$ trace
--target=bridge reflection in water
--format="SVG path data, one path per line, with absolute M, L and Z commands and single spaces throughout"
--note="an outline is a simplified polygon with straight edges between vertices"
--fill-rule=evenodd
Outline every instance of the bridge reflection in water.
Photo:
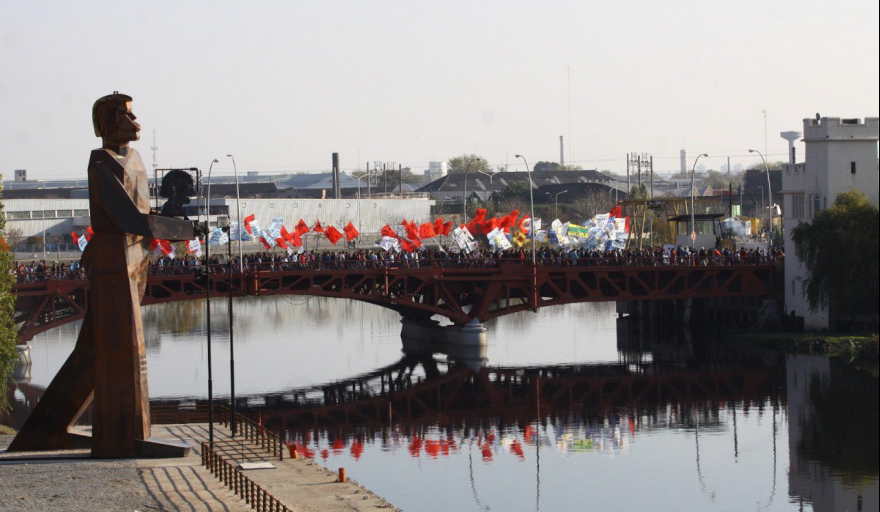
M 392 363 L 338 381 L 255 392 L 239 398 L 239 407 L 298 446 L 301 452 L 333 468 L 344 466 L 362 483 L 407 510 L 428 510 L 426 496 L 432 496 L 447 510 L 563 510 L 583 508 L 585 497 L 560 488 L 561 481 L 588 489 L 591 501 L 606 509 L 644 508 L 656 493 L 681 510 L 741 509 L 750 504 L 769 510 L 833 510 L 860 503 L 866 511 L 877 504 L 877 379 L 819 358 L 755 352 L 733 345 L 708 343 L 705 338 L 672 337 L 639 331 L 633 327 L 617 330 L 616 361 L 574 364 L 492 364 L 511 343 L 468 352 L 404 341 L 404 354 Z M 21 374 L 13 397 L 17 415 L 24 415 L 42 391 Z M 184 407 L 205 401 L 200 397 L 153 399 L 153 404 Z M 391 331 L 397 322 L 383 316 L 380 332 Z M 343 308 L 309 312 L 331 316 L 346 313 Z M 644 499 L 625 493 L 636 485 Z M 266 311 L 266 302 L 253 303 L 254 310 Z M 311 363 L 294 358 L 293 368 Z M 173 343 L 152 349 L 171 349 Z

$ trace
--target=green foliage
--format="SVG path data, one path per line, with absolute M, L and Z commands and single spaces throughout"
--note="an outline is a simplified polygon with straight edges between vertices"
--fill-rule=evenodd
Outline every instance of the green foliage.
M 0 247 L 0 412 L 5 412 L 9 408 L 7 388 L 15 365 L 18 360 L 18 354 L 16 349 L 17 337 L 17 331 L 13 320 L 15 298 L 11 290 L 14 278 L 11 272 L 12 256 L 9 251 L 4 248 Z M 5 218 L 0 214 L 0 236 L 6 239 L 5 224 Z M 3 206 L 0 202 L 0 213 L 2 213 Z M 2 198 L 2 187 L 0 187 L 0 198 Z
M 463 173 L 467 172 L 470 173 L 477 171 L 488 173 L 490 173 L 489 165 L 485 158 L 480 157 L 475 154 L 463 154 L 448 160 L 448 174 Z
M 796 246 L 796 255 L 807 269 L 807 277 L 802 286 L 811 309 L 832 307 L 854 313 L 876 313 L 878 309 L 878 291 L 878 267 L 880 259 L 880 244 L 877 237 L 880 229 L 880 212 L 862 192 L 853 191 L 839 194 L 831 207 L 815 216 L 812 223 L 800 225 L 790 234 Z
M 639 185 L 637 184 L 632 186 L 631 191 L 631 199 L 638 200 L 644 200 L 649 198 L 649 191 L 647 185 L 643 184 Z
M 534 172 L 545 171 L 555 171 L 560 170 L 560 165 L 555 162 L 543 161 L 539 161 L 534 165 L 533 170 Z
M 524 180 L 520 181 L 516 181 L 512 182 L 501 190 L 499 196 L 499 201 L 502 202 L 511 202 L 509 201 L 519 202 L 523 201 L 528 204 L 530 200 L 529 197 L 530 186 L 528 180 Z

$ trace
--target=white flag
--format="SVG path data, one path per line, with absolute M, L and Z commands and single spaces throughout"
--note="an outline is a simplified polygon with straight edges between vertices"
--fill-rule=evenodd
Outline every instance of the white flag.
M 224 232 L 221 228 L 215 228 L 211 233 L 207 243 L 210 245 L 224 245 L 229 242 L 229 238 L 228 234 Z
M 400 244 L 398 239 L 391 237 L 383 236 L 381 240 L 375 244 L 387 252 L 389 252 L 392 250 L 399 252 L 400 248 Z
M 81 235 L 77 241 L 79 249 L 83 252 L 89 242 L 88 241 L 85 235 Z
M 201 241 L 197 238 L 188 242 L 189 252 L 193 254 L 199 259 L 202 255 L 202 250 Z

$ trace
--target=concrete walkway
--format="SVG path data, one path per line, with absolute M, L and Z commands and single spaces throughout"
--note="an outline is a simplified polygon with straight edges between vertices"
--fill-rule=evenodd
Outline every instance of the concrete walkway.
M 208 439 L 208 424 L 189 424 L 185 425 L 154 425 L 153 437 L 187 442 L 194 448 L 189 457 L 177 459 L 137 459 L 101 460 L 88 458 L 88 451 L 56 452 L 6 453 L 5 448 L 11 441 L 11 436 L 0 436 L 0 492 L 0 511 L 13 510 L 23 512 L 51 510 L 164 511 L 198 512 L 205 511 L 244 512 L 252 509 L 201 465 L 201 442 Z M 258 448 L 244 442 L 226 446 L 224 455 L 239 462 L 269 461 L 275 468 L 245 471 L 246 476 L 265 489 L 292 510 L 306 512 L 398 511 L 395 507 L 354 482 L 335 483 L 336 474 L 308 459 L 278 461 Z M 215 440 L 229 440 L 229 431 L 215 427 Z

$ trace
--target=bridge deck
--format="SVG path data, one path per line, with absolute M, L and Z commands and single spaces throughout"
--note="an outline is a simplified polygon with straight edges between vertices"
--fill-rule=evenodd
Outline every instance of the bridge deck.
M 622 260 L 546 260 L 533 267 L 529 261 L 503 259 L 479 266 L 469 260 L 422 261 L 412 266 L 383 267 L 367 262 L 315 262 L 303 268 L 298 264 L 267 264 L 241 272 L 228 273 L 225 267 L 214 268 L 209 278 L 199 277 L 199 267 L 173 268 L 149 277 L 143 305 L 204 298 L 209 290 L 212 296 L 310 295 L 359 300 L 392 309 L 407 317 L 417 319 L 440 315 L 460 324 L 476 320 L 483 322 L 496 317 L 520 311 L 578 302 L 685 299 L 694 298 L 771 295 L 773 267 L 768 264 L 710 260 L 701 265 L 683 264 L 659 264 L 655 261 Z M 15 321 L 20 324 L 19 339 L 24 343 L 40 332 L 83 318 L 88 304 L 89 281 L 77 275 L 17 284 L 12 288 L 17 297 Z

